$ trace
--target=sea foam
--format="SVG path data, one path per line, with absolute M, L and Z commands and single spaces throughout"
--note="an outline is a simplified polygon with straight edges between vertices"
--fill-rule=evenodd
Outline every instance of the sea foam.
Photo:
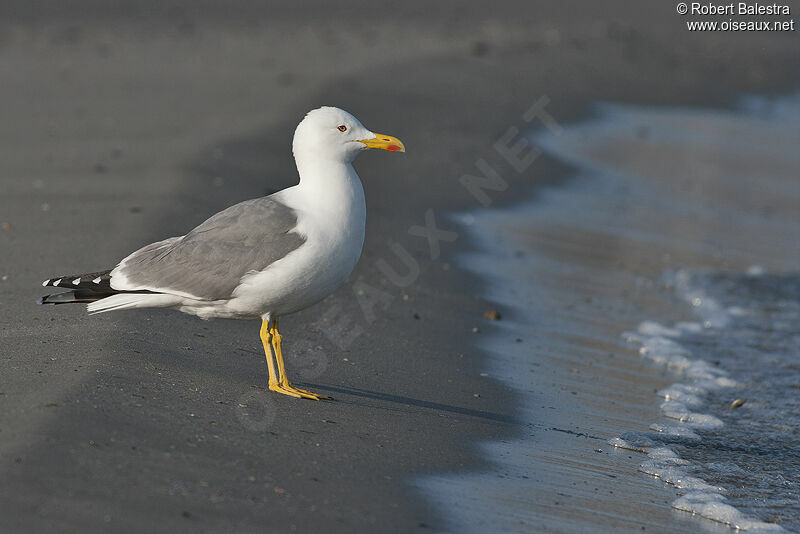
M 687 492 L 672 503 L 673 507 L 747 532 L 786 532 L 781 526 L 756 519 L 745 514 L 727 502 L 725 495 L 728 491 L 725 487 L 711 484 L 692 474 L 693 464 L 680 456 L 668 444 L 689 440 L 700 441 L 702 431 L 713 431 L 724 426 L 724 422 L 713 414 L 703 412 L 713 393 L 741 385 L 719 366 L 695 357 L 690 349 L 680 342 L 684 334 L 700 334 L 704 329 L 723 328 L 729 325 L 732 317 L 746 316 L 748 312 L 737 306 L 727 308 L 703 291 L 693 285 L 689 271 L 678 271 L 668 274 L 665 278 L 702 318 L 702 323 L 686 322 L 668 326 L 650 320 L 641 322 L 635 332 L 624 332 L 623 337 L 630 343 L 638 344 L 642 356 L 681 375 L 683 380 L 659 391 L 658 395 L 665 399 L 659 408 L 664 417 L 677 421 L 677 425 L 652 424 L 650 433 L 631 433 L 609 440 L 610 445 L 647 454 L 648 459 L 640 464 L 640 471 L 660 479 L 665 483 Z

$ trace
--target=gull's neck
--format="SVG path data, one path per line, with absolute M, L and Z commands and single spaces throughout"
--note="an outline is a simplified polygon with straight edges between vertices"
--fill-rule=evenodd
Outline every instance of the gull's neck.
M 312 186 L 313 187 L 323 186 L 326 179 L 326 174 L 343 172 L 348 168 L 352 169 L 352 165 L 344 160 L 333 158 L 327 158 L 314 153 L 301 153 L 295 153 L 295 160 L 300 178 L 300 185 Z
M 296 187 L 297 193 L 309 208 L 330 213 L 335 212 L 340 214 L 354 212 L 362 219 L 365 215 L 366 209 L 363 188 L 360 180 L 351 163 L 335 159 L 328 159 L 315 154 L 299 154 L 294 155 L 301 182 Z

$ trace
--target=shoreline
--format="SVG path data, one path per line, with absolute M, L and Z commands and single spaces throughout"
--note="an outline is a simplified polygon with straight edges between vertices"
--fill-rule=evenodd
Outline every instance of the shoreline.
M 482 337 L 479 345 L 487 356 L 486 374 L 512 388 L 521 398 L 522 431 L 510 439 L 480 443 L 489 468 L 468 473 L 428 475 L 416 484 L 446 512 L 450 532 L 478 532 L 490 527 L 503 532 L 653 532 L 689 532 L 699 528 L 687 514 L 676 513 L 670 506 L 677 492 L 638 472 L 638 459 L 607 445 L 620 429 L 644 429 L 658 416 L 657 406 L 651 403 L 653 391 L 670 385 L 668 374 L 649 365 L 612 330 L 620 319 L 636 324 L 629 315 L 608 314 L 620 304 L 609 298 L 609 288 L 591 290 L 580 278 L 588 267 L 561 263 L 545 248 L 537 252 L 541 259 L 533 259 L 527 230 L 531 212 L 545 207 L 539 199 L 509 209 L 466 214 L 476 247 L 458 262 L 471 273 L 493 273 L 485 298 L 504 314 L 492 334 Z M 597 244 L 584 240 L 589 258 L 598 258 Z M 524 290 L 520 282 L 536 280 L 541 288 Z M 590 262 L 602 271 L 602 262 Z
M 8 122 L 19 126 L 20 155 L 7 159 L 7 175 L 44 179 L 45 189 L 30 189 L 22 181 L 4 185 L 15 205 L 2 203 L 15 230 L 1 245 L 11 247 L 14 260 L 2 266 L 15 275 L 2 318 L 11 356 L 4 402 L 13 407 L 3 418 L 2 471 L 7 482 L 2 489 L 10 527 L 68 522 L 87 530 L 107 528 L 106 518 L 142 528 L 187 530 L 197 520 L 213 527 L 234 524 L 241 531 L 256 531 L 267 514 L 277 529 L 326 527 L 337 532 L 389 523 L 399 531 L 443 527 L 438 510 L 396 480 L 432 472 L 471 470 L 485 465 L 476 443 L 516 433 L 513 393 L 480 374 L 484 360 L 470 328 L 493 329 L 480 317 L 491 304 L 476 296 L 483 285 L 473 276 L 443 265 L 471 245 L 464 239 L 442 248 L 443 260 L 431 261 L 427 240 L 408 235 L 408 227 L 425 224 L 425 210 L 434 209 L 439 227 L 450 230 L 444 215 L 475 202 L 456 182 L 481 156 L 504 171 L 511 193 L 493 196 L 496 207 L 514 204 L 521 183 L 550 183 L 559 164 L 541 159 L 528 174 L 511 173 L 491 147 L 528 107 L 532 96 L 554 94 L 551 113 L 565 124 L 583 114 L 590 98 L 719 101 L 718 79 L 702 71 L 711 62 L 698 57 L 682 74 L 695 78 L 675 94 L 641 78 L 641 59 L 625 55 L 638 46 L 662 47 L 663 33 L 653 41 L 608 23 L 604 35 L 589 32 L 594 14 L 588 11 L 571 27 L 562 27 L 556 46 L 544 30 L 524 42 L 494 43 L 506 26 L 518 40 L 526 23 L 543 28 L 532 11 L 516 21 L 514 8 L 500 14 L 500 30 L 486 29 L 477 6 L 456 28 L 474 36 L 455 46 L 437 35 L 438 25 L 420 30 L 441 52 L 395 58 L 388 42 L 381 50 L 390 60 L 383 66 L 373 55 L 331 84 L 333 54 L 318 58 L 305 71 L 285 73 L 283 63 L 257 71 L 264 55 L 252 51 L 273 41 L 257 32 L 226 52 L 208 41 L 185 36 L 194 47 L 172 49 L 165 38 L 161 59 L 174 73 L 146 66 L 151 50 L 126 37 L 105 44 L 117 65 L 51 44 L 55 59 L 24 79 L 57 103 L 50 112 L 68 126 L 56 126 L 49 146 L 32 127 L 24 83 L 14 88 L 21 108 Z M 272 399 L 257 408 L 269 427 L 258 433 L 244 427 L 240 407 L 263 377 L 263 361 L 249 352 L 259 345 L 253 324 L 219 321 L 207 323 L 159 311 L 87 320 L 80 308 L 57 313 L 23 306 L 38 295 L 38 282 L 55 270 L 86 269 L 90 260 L 112 262 L 145 241 L 184 231 L 221 207 L 289 185 L 295 176 L 288 149 L 292 125 L 311 103 L 339 105 L 360 117 L 370 127 L 412 140 L 405 160 L 363 157 L 356 163 L 368 194 L 368 235 L 363 257 L 352 280 L 328 302 L 286 321 L 288 346 L 298 345 L 294 364 L 313 388 L 335 392 L 339 403 L 314 405 Z M 401 243 L 420 262 L 420 279 L 402 291 L 384 282 L 376 260 L 396 261 L 386 239 Z M 364 333 L 341 349 L 324 332 L 333 323 L 324 313 L 335 308 Z M 358 280 L 391 295 L 391 304 L 368 319 L 353 292 Z M 11 42 L 3 52 L 22 67 L 43 59 Z M 77 127 L 80 110 L 87 76 L 102 88 Z M 775 67 L 772 75 L 744 83 L 742 90 L 778 85 L 788 71 Z M 147 97 L 132 91 L 123 83 L 127 68 L 138 75 Z M 51 237 L 64 228 L 80 228 L 80 235 L 69 243 L 54 243 Z M 256 116 L 273 98 L 290 102 L 267 118 Z M 341 40 L 332 49 L 351 52 L 364 43 Z M 605 60 L 611 74 L 579 70 Z M 742 65 L 755 58 L 742 41 Z M 306 53 L 327 40 L 303 41 Z M 83 46 L 103 45 L 86 32 Z M 202 111 L 210 113 L 204 120 L 183 122 Z M 41 144 L 52 160 L 40 164 Z M 552 23 L 556 28 L 568 14 L 555 14 Z M 112 154 L 117 143 L 124 148 L 118 161 Z M 325 347 L 323 359 L 315 358 L 317 345 Z M 102 239 L 109 231 L 120 237 L 110 242 Z M 146 489 L 143 495 L 130 496 L 131 488 Z M 557 71 L 564 61 L 575 73 Z M 94 196 L 70 194 L 75 187 Z M 95 252 L 75 256 L 74 248 Z M 103 495 L 90 487 L 105 484 Z M 419 34 L 397 32 L 408 40 Z M 44 202 L 50 209 L 38 220 Z M 358 26 L 368 28 L 372 14 Z
M 794 272 L 798 264 L 791 254 L 792 203 L 790 142 L 780 142 L 793 128 L 768 109 L 791 109 L 791 100 L 762 101 L 766 116 L 738 109 L 726 112 L 606 104 L 596 117 L 567 127 L 562 138 L 547 133 L 531 134 L 541 148 L 575 166 L 575 177 L 567 185 L 539 192 L 536 199 L 512 209 L 466 213 L 459 218 L 478 236 L 474 252 L 462 258 L 461 265 L 488 280 L 488 298 L 507 314 L 496 335 L 482 341 L 489 360 L 488 372 L 521 393 L 528 415 L 528 432 L 520 439 L 483 444 L 495 467 L 483 472 L 457 476 L 433 475 L 421 483 L 450 515 L 459 532 L 494 526 L 504 531 L 523 530 L 531 525 L 544 532 L 729 530 L 725 526 L 672 510 L 692 506 L 697 514 L 746 529 L 783 531 L 774 524 L 760 522 L 725 504 L 725 488 L 710 496 L 686 493 L 710 488 L 672 465 L 663 448 L 655 451 L 657 459 L 640 465 L 639 446 L 618 448 L 620 433 L 647 443 L 661 432 L 689 436 L 690 429 L 703 430 L 703 421 L 722 421 L 695 413 L 696 422 L 681 426 L 657 399 L 668 386 L 680 389 L 683 372 L 669 360 L 686 361 L 654 338 L 651 356 L 643 355 L 625 340 L 624 327 L 652 334 L 653 320 L 700 329 L 684 293 L 677 297 L 659 281 L 664 270 L 700 268 L 742 273 L 759 260 L 769 270 Z M 641 163 L 684 161 L 684 168 L 702 169 L 705 161 L 734 161 L 737 172 L 688 175 L 673 166 Z M 691 370 L 700 377 L 722 377 L 707 389 L 732 383 L 723 369 L 701 360 Z M 773 174 L 754 190 L 753 169 L 769 160 Z M 721 224 L 736 207 L 752 216 Z M 702 140 L 681 138 L 676 132 L 696 132 Z M 770 206 L 769 215 L 753 213 L 752 206 Z M 725 442 L 736 448 L 735 432 L 729 430 Z M 755 237 L 772 232 L 769 240 L 755 245 Z M 603 511 L 593 516 L 573 512 L 585 509 Z M 780 515 L 780 504 L 761 514 Z M 737 153 L 730 147 L 749 146 L 749 152 Z M 691 198 L 679 193 L 695 184 Z M 763 149 L 747 136 L 766 141 Z M 709 298 L 709 314 L 718 306 Z M 637 135 L 647 123 L 648 136 Z M 792 514 L 784 514 L 783 521 L 794 521 Z M 701 510 L 703 502 L 718 503 Z

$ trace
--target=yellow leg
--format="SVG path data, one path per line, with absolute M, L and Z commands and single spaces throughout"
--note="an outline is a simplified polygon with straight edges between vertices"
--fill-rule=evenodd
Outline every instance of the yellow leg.
M 268 331 L 277 364 L 277 379 L 274 380 L 273 371 L 271 367 L 271 359 L 268 355 L 268 363 L 270 374 L 269 390 L 299 398 L 306 398 L 315 400 L 330 399 L 330 397 L 313 393 L 309 391 L 295 387 L 291 385 L 286 374 L 283 356 L 281 346 L 282 336 L 278 330 L 278 323 L 276 319 L 273 319 L 272 326 Z M 265 352 L 269 351 L 265 343 Z M 264 323 L 262 323 L 262 333 L 264 330 Z M 262 340 L 264 339 L 262 334 Z
M 263 319 L 260 331 L 260 336 L 264 348 L 269 378 L 269 383 L 270 389 L 279 382 L 276 372 L 271 349 L 271 339 L 272 335 L 267 321 Z

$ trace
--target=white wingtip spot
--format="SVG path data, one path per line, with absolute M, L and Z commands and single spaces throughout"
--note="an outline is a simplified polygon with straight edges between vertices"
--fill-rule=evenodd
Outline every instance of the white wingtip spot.
M 50 281 L 50 279 L 46 280 L 42 283 L 42 286 L 47 286 Z
M 92 280 L 92 282 L 96 284 L 99 284 L 101 281 L 101 277 L 98 277 Z
M 76 286 L 80 284 L 81 279 L 80 277 L 75 279 L 72 282 L 72 284 Z
M 62 279 L 60 279 L 56 280 L 53 284 L 53 286 L 58 286 L 60 283 Z

